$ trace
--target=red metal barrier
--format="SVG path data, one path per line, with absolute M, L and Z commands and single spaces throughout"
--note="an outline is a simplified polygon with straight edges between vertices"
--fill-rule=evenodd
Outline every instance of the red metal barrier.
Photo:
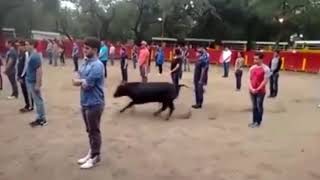
M 306 72 L 315 73 L 319 72 L 320 68 L 320 53 L 315 51 L 301 52 L 284 51 L 280 54 L 283 60 L 283 65 L 282 69 L 286 70 L 295 71 L 299 71 Z M 210 55 L 210 63 L 215 64 L 221 64 L 219 62 L 222 51 L 218 50 L 211 49 L 207 51 Z M 65 49 L 65 53 L 66 57 L 70 58 L 72 53 L 73 42 L 68 40 L 63 41 L 63 45 Z M 250 67 L 253 63 L 253 57 L 255 52 L 250 51 L 245 53 L 245 64 Z M 172 60 L 173 56 L 173 47 L 167 47 L 164 49 L 165 59 L 168 61 Z M 191 62 L 195 62 L 197 59 L 197 53 L 195 49 L 189 49 L 189 58 Z M 264 63 L 269 64 L 272 58 L 273 54 L 272 52 L 262 52 L 265 56 Z M 6 50 L 4 46 L 5 43 L 5 39 L 0 37 L 0 54 L 4 54 Z M 47 41 L 41 41 L 41 52 L 46 56 L 46 51 Z M 232 51 L 232 57 L 231 64 L 233 65 L 237 56 L 238 51 Z M 116 46 L 116 58 L 120 58 L 120 46 Z M 131 58 L 132 52 L 132 47 L 127 47 L 128 56 Z M 80 48 L 82 47 L 82 41 L 77 41 Z M 153 48 L 151 53 L 154 57 L 155 51 Z

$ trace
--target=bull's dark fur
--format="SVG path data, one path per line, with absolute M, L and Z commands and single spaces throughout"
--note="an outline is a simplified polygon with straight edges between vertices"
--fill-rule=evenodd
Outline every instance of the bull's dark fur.
M 168 121 L 172 114 L 175 109 L 174 102 L 174 100 L 178 97 L 180 90 L 181 86 L 182 87 L 186 85 L 179 85 L 178 89 L 176 89 L 174 84 L 163 82 L 154 82 L 146 83 L 134 82 L 130 82 L 132 83 L 128 83 L 120 85 L 119 85 L 114 94 L 114 97 L 117 98 L 126 96 L 130 98 L 132 101 L 125 107 L 119 112 L 122 113 L 127 109 L 137 104 L 154 103 L 159 102 L 157 103 L 162 103 L 162 108 L 153 114 L 157 116 L 168 108 L 170 109 L 169 113 L 166 119 L 167 119 Z

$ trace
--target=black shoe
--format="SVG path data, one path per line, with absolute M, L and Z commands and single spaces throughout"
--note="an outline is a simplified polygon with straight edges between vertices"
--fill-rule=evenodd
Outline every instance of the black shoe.
M 253 123 L 251 123 L 247 126 L 251 128 L 255 128 L 258 124 L 255 122 Z
M 192 108 L 197 109 L 201 109 L 202 107 L 202 105 L 193 105 Z
M 25 113 L 33 111 L 33 108 L 25 107 L 19 110 L 21 113 Z
M 46 126 L 48 124 L 46 120 L 43 119 L 41 120 L 38 119 L 34 121 L 29 124 L 32 128 L 39 126 Z
M 40 126 L 45 126 L 49 123 L 44 119 L 39 122 Z
M 40 120 L 36 120 L 30 123 L 28 124 L 33 128 L 39 126 L 40 126 Z

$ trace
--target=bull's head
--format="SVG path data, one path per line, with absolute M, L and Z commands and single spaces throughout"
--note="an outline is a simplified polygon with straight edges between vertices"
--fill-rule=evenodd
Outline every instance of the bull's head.
M 117 98 L 122 97 L 127 95 L 127 88 L 125 84 L 120 84 L 117 88 L 114 94 L 114 98 Z

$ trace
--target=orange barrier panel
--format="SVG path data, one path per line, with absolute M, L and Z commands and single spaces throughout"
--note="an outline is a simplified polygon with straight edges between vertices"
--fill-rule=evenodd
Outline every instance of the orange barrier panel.
M 306 60 L 305 63 L 305 67 L 304 72 L 317 73 L 319 72 L 320 68 L 320 54 L 318 53 L 302 53 L 305 60 Z

